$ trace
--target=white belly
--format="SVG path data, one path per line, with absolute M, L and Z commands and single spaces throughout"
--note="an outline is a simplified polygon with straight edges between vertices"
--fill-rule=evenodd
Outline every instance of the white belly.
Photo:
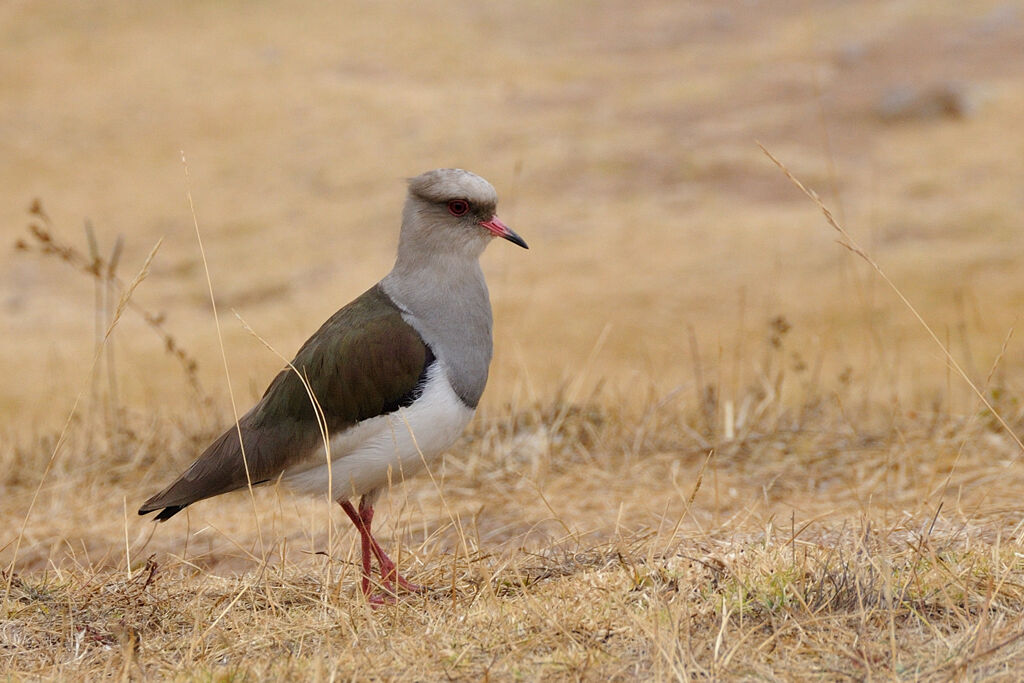
M 401 481 L 431 462 L 458 438 L 475 411 L 463 404 L 449 383 L 439 361 L 430 368 L 421 396 L 411 405 L 389 414 L 364 421 L 340 434 L 330 435 L 330 467 L 323 447 L 302 464 L 285 472 L 281 483 L 299 492 L 317 495 L 329 494 L 336 500 L 356 497 Z

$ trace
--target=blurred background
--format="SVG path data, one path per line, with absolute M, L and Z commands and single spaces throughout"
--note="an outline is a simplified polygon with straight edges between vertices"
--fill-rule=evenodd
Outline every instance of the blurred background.
M 680 678 L 837 679 L 837 672 L 864 678 L 1020 678 L 1024 525 L 1021 521 L 1024 335 L 1017 328 L 1024 303 L 1024 7 L 1020 0 L 797 0 L 317 1 L 0 0 L 0 530 L 0 669 L 28 679 L 167 678 L 387 678 Z M 203 238 L 238 410 L 245 411 L 283 364 L 239 319 L 288 358 L 323 321 L 392 267 L 407 177 L 441 166 L 465 167 L 488 178 L 500 193 L 499 215 L 530 243 L 530 250 L 495 242 L 483 257 L 495 311 L 495 358 L 479 415 L 442 462 L 379 501 L 376 535 L 411 579 L 434 588 L 425 599 L 369 615 L 355 596 L 357 534 L 330 501 L 286 495 L 276 486 L 205 501 L 161 526 L 133 514 L 139 503 L 174 479 L 233 415 L 196 227 Z M 759 142 L 815 193 L 907 298 L 1001 417 L 984 408 L 904 302 L 860 257 L 841 246 L 822 213 L 757 146 Z M 158 241 L 163 240 L 106 345 L 97 341 Z
M 500 192 L 499 214 L 531 244 L 529 252 L 494 243 L 484 258 L 496 314 L 496 355 L 485 408 L 599 386 L 657 393 L 715 384 L 725 394 L 757 379 L 762 350 L 784 336 L 789 360 L 823 384 L 861 380 L 903 405 L 973 406 L 951 378 L 942 355 L 904 306 L 857 258 L 839 246 L 820 212 L 757 148 L 760 141 L 820 196 L 912 301 L 973 376 L 983 383 L 1024 303 L 1024 125 L 1024 6 L 1008 1 L 596 2 L 54 2 L 10 0 L 0 5 L 0 408 L 7 435 L 62 424 L 77 392 L 88 387 L 98 311 L 93 279 L 57 257 L 42 255 L 30 222 L 87 255 L 86 221 L 104 258 L 123 235 L 119 275 L 130 281 L 158 239 L 164 242 L 132 301 L 161 319 L 164 331 L 197 362 L 196 378 L 225 412 L 227 393 L 187 189 L 191 192 L 220 310 L 233 382 L 246 406 L 282 363 L 242 327 L 232 310 L 287 357 L 331 313 L 386 273 L 394 256 L 405 178 L 442 165 L 468 168 L 488 178 Z M 180 364 L 136 311 L 127 311 L 114 335 L 116 389 L 122 402 L 164 417 L 179 414 L 195 400 Z M 996 375 L 1012 385 L 1024 352 L 1011 338 Z

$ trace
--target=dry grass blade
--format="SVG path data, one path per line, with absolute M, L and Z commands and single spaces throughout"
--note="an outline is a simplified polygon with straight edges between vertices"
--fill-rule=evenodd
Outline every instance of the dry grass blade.
M 125 288 L 121 294 L 110 323 L 107 328 L 104 334 L 104 339 L 108 339 L 128 306 L 132 296 L 135 290 L 148 275 L 151 264 L 163 242 L 163 238 L 160 238 L 148 254 L 144 262 L 142 267 Z
M 187 161 L 183 150 L 180 157 L 184 168 L 186 184 L 186 194 L 202 261 L 217 334 L 219 348 L 232 409 L 232 413 L 241 451 L 248 492 L 252 505 L 252 512 L 257 531 L 258 540 L 261 553 L 265 555 L 265 549 L 259 517 L 253 490 L 252 480 L 247 456 L 239 422 L 240 417 L 231 381 L 230 371 L 213 288 L 212 279 L 191 192 L 191 181 Z
M 992 379 L 1005 355 L 1014 332 L 1015 324 L 1010 327 L 1005 337 L 1004 338 L 999 351 L 992 364 L 986 377 L 984 387 L 989 387 Z
M 862 248 L 858 244 L 846 230 L 834 217 L 831 212 L 814 191 L 807 188 L 791 171 L 758 141 L 759 148 L 784 174 L 794 185 L 818 206 L 828 223 L 840 236 L 839 243 L 865 261 L 897 296 L 901 302 L 912 314 L 942 352 L 947 362 L 967 385 L 1015 443 L 1019 451 L 1015 460 L 1024 454 L 1024 443 L 998 410 L 993 406 L 984 393 L 968 375 L 953 356 L 947 344 L 943 342 L 901 290 L 888 276 L 871 255 Z

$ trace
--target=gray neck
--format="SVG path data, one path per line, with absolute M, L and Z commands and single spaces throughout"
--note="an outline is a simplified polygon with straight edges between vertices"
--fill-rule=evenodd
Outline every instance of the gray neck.
M 442 252 L 407 254 L 400 247 L 398 259 L 393 269 L 381 282 L 382 289 L 403 311 L 403 317 L 420 335 L 447 369 L 451 385 L 463 402 L 472 408 L 477 405 L 486 384 L 492 352 L 492 316 L 488 291 L 476 254 Z

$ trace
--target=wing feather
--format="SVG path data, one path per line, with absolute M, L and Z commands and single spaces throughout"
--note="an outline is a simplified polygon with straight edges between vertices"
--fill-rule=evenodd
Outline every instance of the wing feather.
M 166 519 L 191 503 L 247 486 L 248 479 L 257 484 L 275 479 L 292 464 L 307 457 L 322 441 L 314 407 L 298 371 L 306 378 L 321 407 L 329 434 L 338 434 L 361 421 L 396 410 L 414 399 L 435 356 L 419 335 L 402 317 L 400 310 L 377 285 L 334 314 L 297 352 L 291 368 L 285 368 L 273 379 L 260 401 L 234 425 L 220 435 L 174 483 L 145 502 L 139 509 L 139 515 L 162 509 L 157 519 Z M 244 462 L 238 431 L 246 448 Z

